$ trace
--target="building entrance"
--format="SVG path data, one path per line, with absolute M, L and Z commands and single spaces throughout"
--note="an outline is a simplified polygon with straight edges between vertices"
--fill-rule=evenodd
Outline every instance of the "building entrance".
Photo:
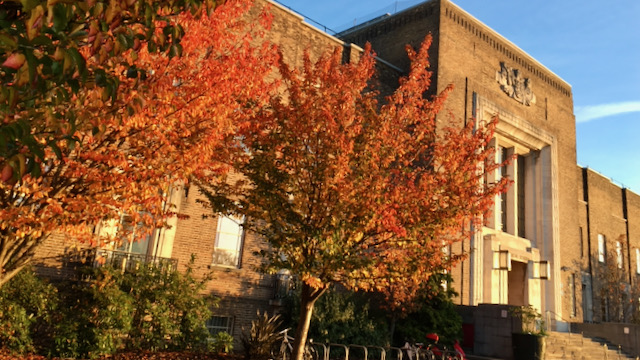
M 508 304 L 510 305 L 523 306 L 528 304 L 525 300 L 525 289 L 527 270 L 527 263 L 520 262 L 516 261 L 512 261 L 512 267 L 508 274 Z

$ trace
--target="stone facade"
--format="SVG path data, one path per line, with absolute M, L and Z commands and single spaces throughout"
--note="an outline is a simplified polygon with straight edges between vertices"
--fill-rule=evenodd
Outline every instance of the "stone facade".
M 525 305 L 530 304 L 542 311 L 550 311 L 560 318 L 563 314 L 561 275 L 563 244 L 560 239 L 577 238 L 577 212 L 574 191 L 578 178 L 573 170 L 576 164 L 575 127 L 571 89 L 569 85 L 519 48 L 449 1 L 442 0 L 423 3 L 400 13 L 342 33 L 341 38 L 360 45 L 369 40 L 380 57 L 405 70 L 408 64 L 403 45 L 418 46 L 428 33 L 432 35 L 431 64 L 435 78 L 433 90 L 439 92 L 452 83 L 454 87 L 441 114 L 454 114 L 453 122 L 460 125 L 473 120 L 478 126 L 496 116 L 500 119 L 495 142 L 500 158 L 514 158 L 510 165 L 491 176 L 488 181 L 508 175 L 514 182 L 507 194 L 496 199 L 496 206 L 484 229 L 472 239 L 457 245 L 454 251 L 468 253 L 469 257 L 453 270 L 455 288 L 460 292 L 459 304 L 476 305 L 483 303 Z M 511 258 L 511 266 L 498 270 L 493 262 L 502 254 Z M 540 279 L 540 267 L 546 268 L 549 263 L 549 280 Z
M 453 246 L 452 252 L 469 255 L 452 270 L 454 286 L 460 295 L 455 301 L 462 305 L 532 305 L 556 323 L 606 320 L 609 315 L 597 296 L 598 250 L 599 234 L 610 253 L 621 254 L 623 270 L 630 286 L 637 284 L 640 267 L 640 197 L 619 187 L 597 173 L 576 166 L 576 135 L 571 86 L 519 48 L 448 0 L 431 0 L 392 16 L 381 17 L 332 37 L 305 23 L 302 17 L 274 3 L 269 3 L 275 20 L 267 38 L 280 46 L 288 63 L 300 65 L 305 49 L 315 58 L 323 51 L 339 46 L 345 49 L 345 61 L 357 59 L 365 42 L 371 42 L 380 59 L 381 93 L 391 92 L 394 82 L 409 66 L 404 45 L 418 47 L 428 33 L 432 36 L 431 67 L 434 74 L 430 93 L 438 93 L 450 84 L 454 86 L 440 120 L 459 127 L 472 120 L 477 127 L 496 116 L 499 120 L 495 141 L 497 159 L 512 158 L 511 164 L 490 175 L 487 182 L 507 175 L 514 183 L 507 193 L 497 198 L 493 214 L 484 220 L 486 225 L 474 237 Z M 174 258 L 181 269 L 196 253 L 196 268 L 213 272 L 214 279 L 207 290 L 223 300 L 210 324 L 213 330 L 228 330 L 238 339 L 242 327 L 247 327 L 258 311 L 279 311 L 278 294 L 286 284 L 286 274 L 271 276 L 255 271 L 261 260 L 253 254 L 266 245 L 252 234 L 234 233 L 234 224 L 226 219 L 201 216 L 207 212 L 197 202 L 200 196 L 196 188 L 175 188 L 171 200 L 187 218 L 174 221 L 174 227 L 154 235 L 146 250 L 146 256 Z M 37 263 L 51 275 L 65 275 L 65 269 L 53 266 L 51 260 L 69 252 L 72 245 L 55 235 L 37 254 Z

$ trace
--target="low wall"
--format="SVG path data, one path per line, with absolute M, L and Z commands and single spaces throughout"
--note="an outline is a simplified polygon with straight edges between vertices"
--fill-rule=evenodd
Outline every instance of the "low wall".
M 513 306 L 492 304 L 481 304 L 475 307 L 463 306 L 458 306 L 458 311 L 462 316 L 464 324 L 473 324 L 474 331 L 473 352 L 474 355 L 496 358 L 507 360 L 513 360 L 512 339 L 512 333 L 520 331 L 522 327 L 521 320 L 510 315 L 509 310 Z
M 596 324 L 590 323 L 571 323 L 571 332 L 576 333 L 581 333 L 589 337 L 596 337 L 604 339 L 613 344 L 621 346 L 625 353 L 635 356 L 640 356 L 640 325 L 619 323 L 600 323 Z

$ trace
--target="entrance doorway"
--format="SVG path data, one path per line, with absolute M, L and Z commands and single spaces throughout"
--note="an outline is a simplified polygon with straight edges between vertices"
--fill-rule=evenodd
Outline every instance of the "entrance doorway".
M 512 269 L 508 273 L 508 304 L 510 305 L 523 306 L 528 304 L 525 300 L 525 289 L 527 270 L 527 263 L 512 261 Z

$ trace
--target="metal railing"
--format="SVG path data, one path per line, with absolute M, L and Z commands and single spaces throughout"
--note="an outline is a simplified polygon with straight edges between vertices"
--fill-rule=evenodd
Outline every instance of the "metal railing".
M 109 266 L 122 271 L 134 271 L 139 269 L 143 266 L 152 266 L 170 271 L 177 268 L 177 259 L 154 256 L 143 254 L 132 253 L 124 251 L 100 249 L 96 248 L 79 250 L 67 255 L 66 264 L 72 268 L 88 267 L 86 266 L 95 267 Z
M 381 360 L 421 360 L 460 359 L 460 357 L 455 351 L 446 349 L 442 350 L 415 347 L 409 348 L 387 347 L 372 345 L 367 345 L 327 343 L 317 343 L 310 339 L 305 348 L 304 359 L 315 360 Z M 279 359 L 287 360 L 291 358 L 291 354 L 294 338 L 288 335 L 285 329 L 284 334 L 283 342 L 280 348 Z

